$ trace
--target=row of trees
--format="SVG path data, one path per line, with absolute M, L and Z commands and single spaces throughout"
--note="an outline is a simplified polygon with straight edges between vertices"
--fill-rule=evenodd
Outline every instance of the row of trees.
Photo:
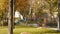
M 16 10 L 17 10 L 24 16 L 30 18 L 30 19 L 41 18 L 43 17 L 44 20 L 46 21 L 47 18 L 44 17 L 50 17 L 51 19 L 53 15 L 54 18 L 54 12 L 57 12 L 58 10 L 58 1 L 56 0 L 16 0 L 15 3 L 16 1 L 15 6 Z M 44 15 L 47 13 L 49 15 Z M 57 15 L 57 14 L 56 13 L 56 15 Z M 28 16 L 29 16 L 30 17 L 28 17 Z
M 41 13 L 43 11 L 44 12 L 45 11 L 46 12 L 46 10 L 49 12 L 51 11 L 51 13 L 57 11 L 57 0 L 16 0 L 15 6 L 17 10 L 19 10 L 22 14 L 26 13 L 25 14 L 28 13 L 29 14 L 30 10 L 33 12 L 36 12 L 37 13 L 37 12 L 40 12 Z M 27 12 L 25 13 L 25 12 Z M 52 9 L 51 9 L 52 8 Z
M 49 16 L 50 17 L 54 15 L 54 12 L 57 12 L 58 11 L 58 3 L 57 0 L 14 0 L 14 9 L 19 11 L 23 16 L 26 17 L 26 18 L 35 19 L 37 17 L 37 18 L 45 17 L 45 16 L 48 17 Z M 0 5 L 1 7 L 0 7 L 0 15 L 1 17 L 0 17 L 0 20 L 1 20 L 1 18 L 6 17 L 6 15 L 5 14 L 7 14 L 10 11 L 8 9 L 9 8 L 9 0 L 1 0 Z M 48 16 L 45 15 L 47 12 Z M 7 12 L 7 13 L 6 12 Z M 5 14 L 4 13 L 5 13 Z M 4 15 L 5 15 L 5 16 Z M 45 16 L 44 15 L 45 15 Z M 49 15 L 50 15 L 50 16 Z M 3 19 L 4 20 L 4 19 Z

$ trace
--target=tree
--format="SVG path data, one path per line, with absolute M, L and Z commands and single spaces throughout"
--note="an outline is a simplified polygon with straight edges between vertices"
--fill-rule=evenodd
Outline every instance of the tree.
M 13 34 L 13 12 L 14 12 L 13 8 L 14 2 L 13 4 L 14 0 L 9 0 L 9 8 L 8 19 L 8 27 L 9 31 L 8 34 Z
M 59 25 L 58 29 L 60 30 L 60 0 L 58 0 L 58 14 L 59 20 L 59 24 L 58 27 Z
M 5 17 L 4 14 L 5 16 L 5 8 L 8 9 L 8 0 L 0 0 L 0 22 L 2 22 L 2 27 L 3 25 L 3 21 Z M 7 15 L 6 16 L 7 18 Z
M 29 11 L 29 5 L 28 0 L 15 0 L 15 9 L 19 11 L 22 15 L 27 15 Z

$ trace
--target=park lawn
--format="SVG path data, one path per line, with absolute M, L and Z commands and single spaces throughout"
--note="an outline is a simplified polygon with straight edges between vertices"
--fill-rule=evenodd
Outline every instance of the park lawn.
M 31 34 L 60 34 L 60 32 L 56 31 L 57 30 L 53 30 L 46 28 L 40 28 L 28 27 L 19 27 L 21 28 L 17 27 L 15 28 L 14 29 L 14 34 L 20 34 L 22 32 L 27 32 Z M 8 28 L 2 28 L 4 29 L 0 29 L 0 34 L 8 34 Z

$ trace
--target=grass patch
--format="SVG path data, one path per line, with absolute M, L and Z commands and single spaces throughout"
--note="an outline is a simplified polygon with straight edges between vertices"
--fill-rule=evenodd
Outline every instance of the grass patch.
M 37 27 L 29 26 L 13 26 L 16 28 L 35 28 Z
M 28 27 L 22 26 L 24 27 L 20 26 L 14 26 L 17 28 L 14 28 L 14 34 L 20 34 L 22 32 L 28 32 L 32 34 L 60 34 L 60 32 L 56 31 L 57 30 L 53 30 L 46 28 L 40 28 Z M 2 28 L 4 29 L 0 29 L 0 34 L 8 34 L 8 28 L 6 27 Z
M 17 28 L 19 29 L 15 29 L 14 32 L 15 34 L 18 34 L 22 32 L 30 32 L 32 34 L 40 34 L 51 33 L 60 33 L 54 30 L 46 29 L 42 29 L 30 28 Z M 16 33 L 16 32 L 17 32 L 18 33 Z

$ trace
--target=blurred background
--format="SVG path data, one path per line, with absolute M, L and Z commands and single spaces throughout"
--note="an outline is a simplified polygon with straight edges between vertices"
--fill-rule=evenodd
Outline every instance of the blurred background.
M 57 27 L 58 19 L 58 6 L 57 2 L 58 4 L 57 0 L 14 0 L 14 17 L 13 15 L 14 19 L 14 25 L 18 25 L 21 26 L 22 25 L 27 26 L 40 27 Z M 9 6 L 9 0 L 0 0 L 0 26 L 7 26 L 8 24 L 8 20 Z

